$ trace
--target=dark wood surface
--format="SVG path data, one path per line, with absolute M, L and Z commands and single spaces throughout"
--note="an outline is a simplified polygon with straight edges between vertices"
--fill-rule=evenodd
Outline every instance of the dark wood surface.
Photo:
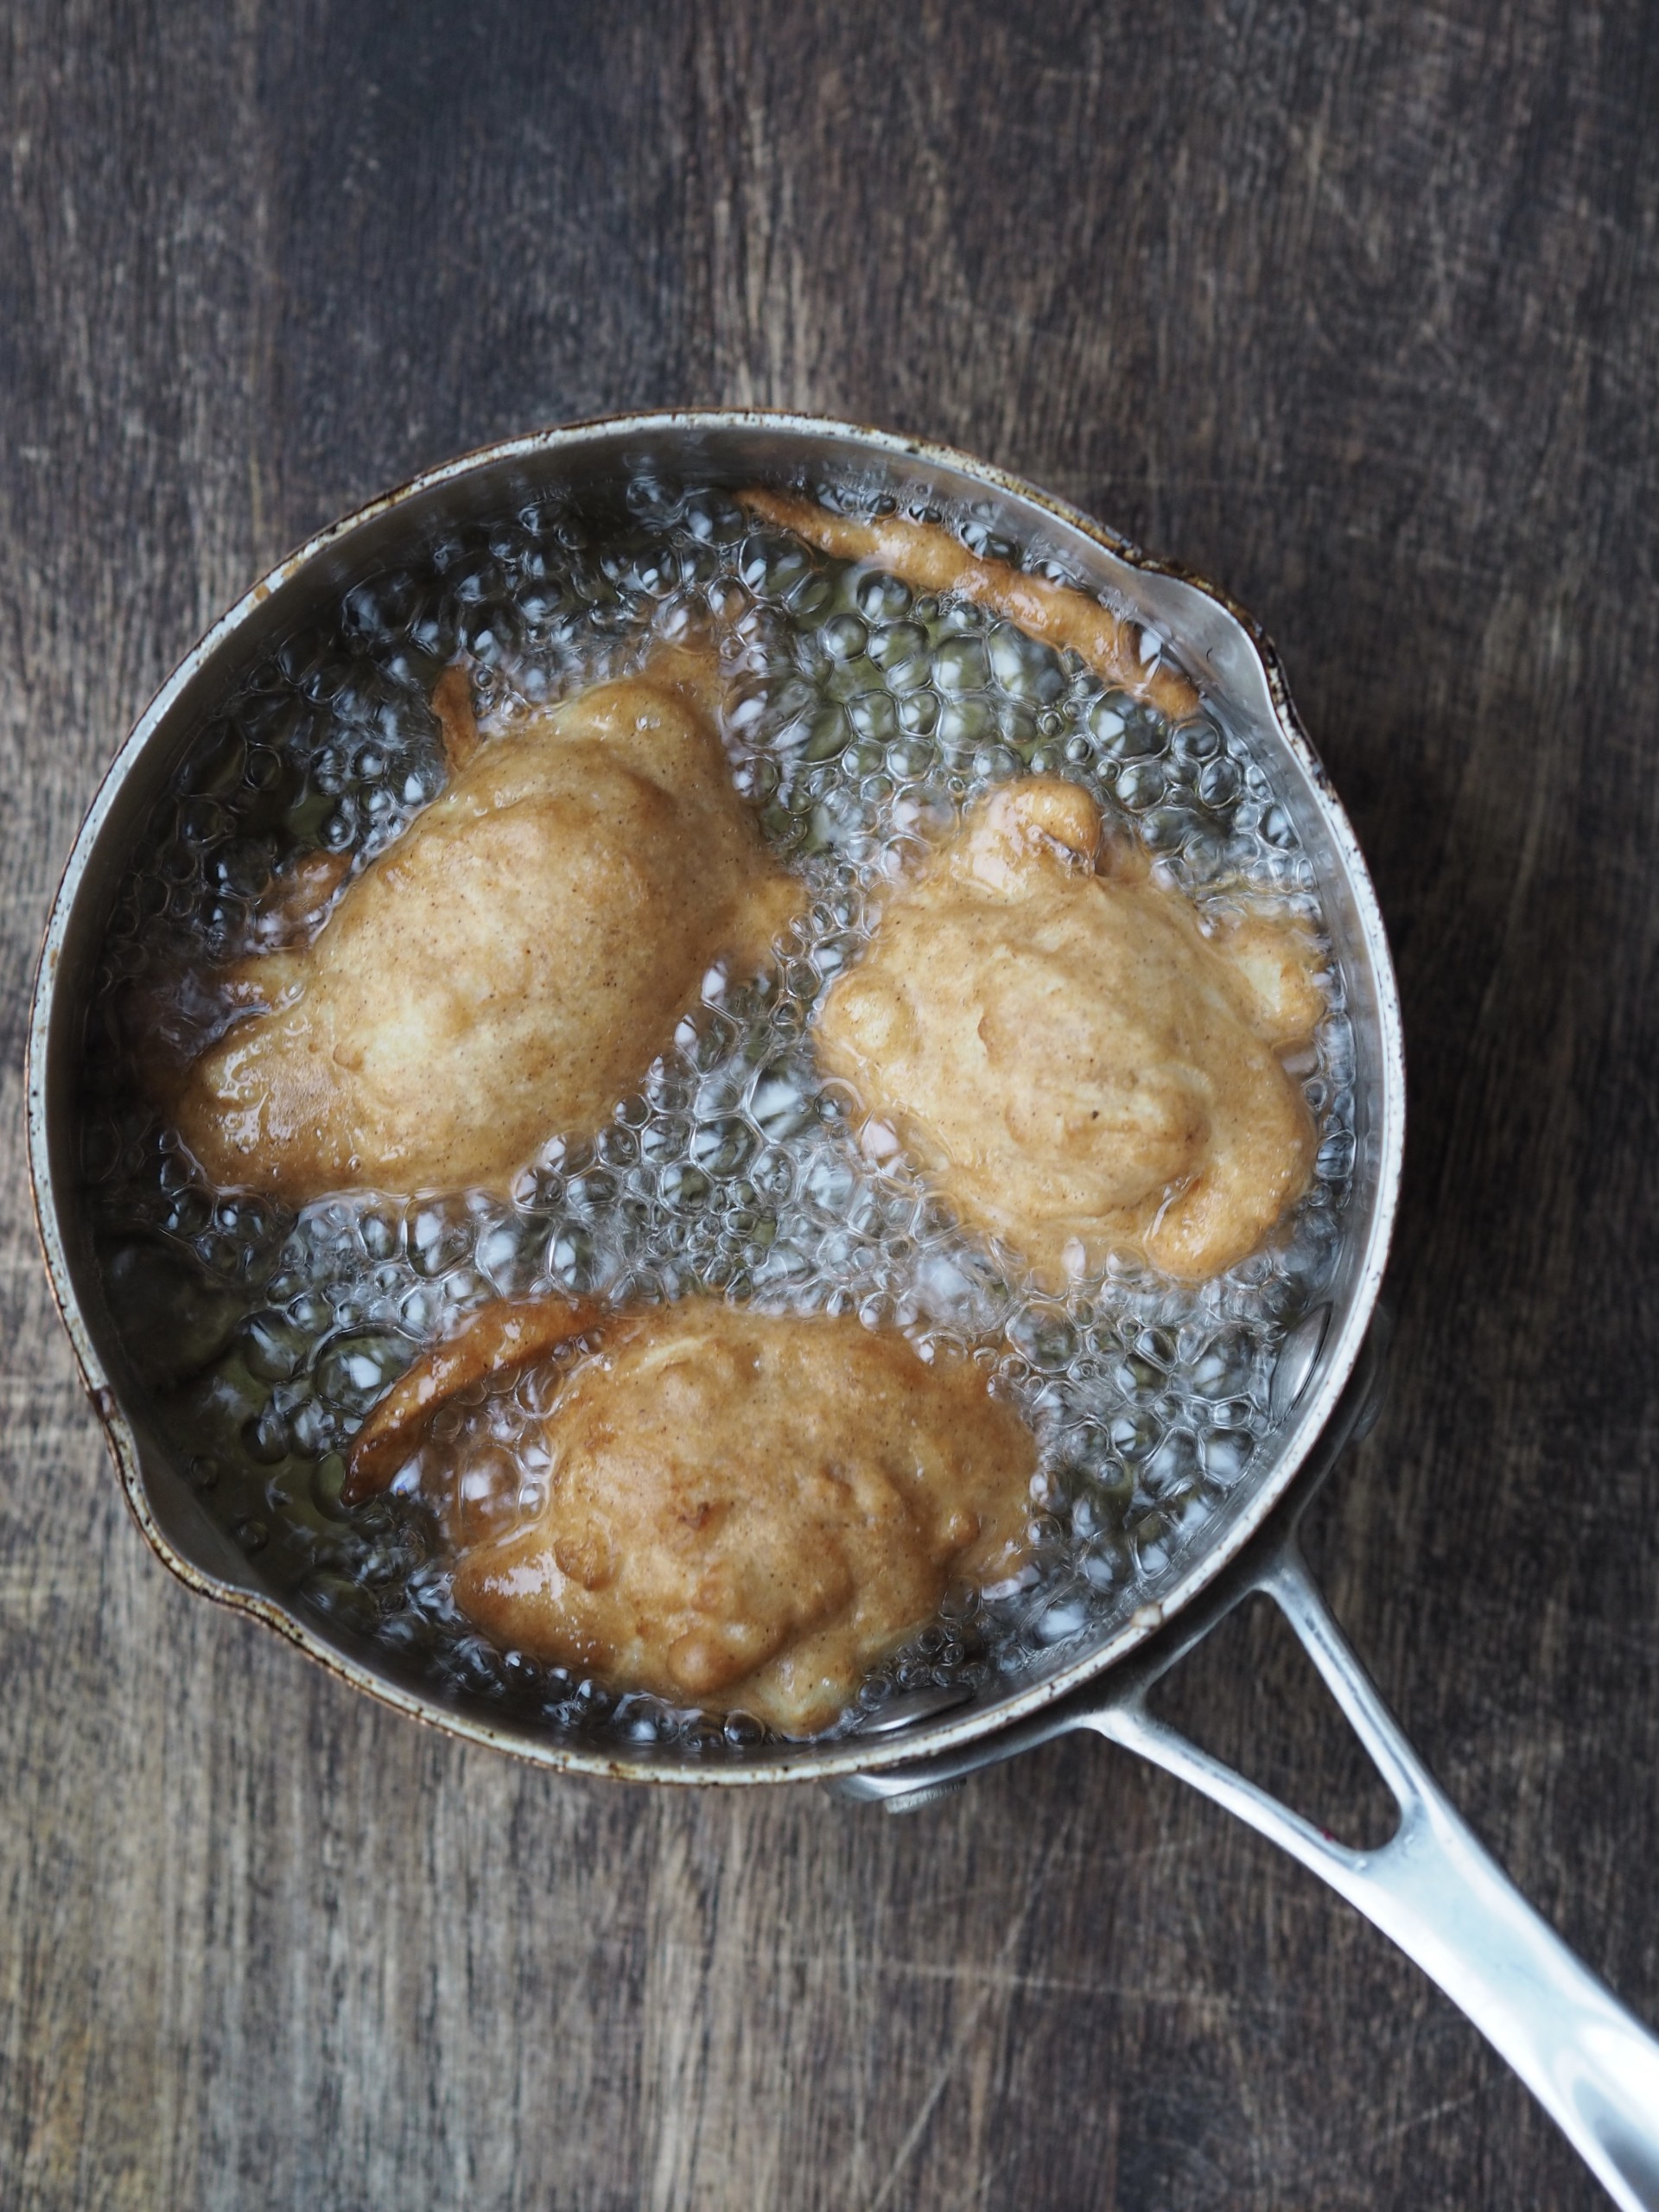
M 155 1564 L 123 1510 L 37 1264 L 19 1138 L 23 1012 L 39 924 L 82 810 L 124 728 L 203 624 L 291 541 L 415 467 L 500 433 L 645 402 L 763 402 L 839 411 L 976 448 L 1224 582 L 1270 628 L 1374 866 L 1401 967 L 1412 1071 L 1408 1183 L 1391 1285 L 1400 1319 L 1390 1408 L 1321 1504 L 1313 1547 L 1341 1615 L 1429 1760 L 1524 1887 L 1638 2010 L 1659 2018 L 1659 24 L 1639 3 L 1108 5 L 384 5 L 357 0 L 17 0 L 0 30 L 0 949 L 5 963 L 4 1429 L 0 1490 L 0 2203 L 10 2207 L 1591 2207 L 1599 2194 L 1541 2115 L 1450 2005 L 1363 1923 L 1224 1816 L 1116 1751 L 1056 1747 L 902 1823 L 800 1794 L 661 1796 L 547 1777 L 428 1735 L 348 1694 L 263 1630 L 193 1599 Z M 1181 1712 L 1318 1810 L 1358 1817 L 1363 1765 L 1257 1621 L 1182 1684 Z

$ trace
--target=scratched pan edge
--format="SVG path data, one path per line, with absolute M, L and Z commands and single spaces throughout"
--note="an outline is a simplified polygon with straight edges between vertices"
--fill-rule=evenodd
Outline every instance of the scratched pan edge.
M 30 1011 L 26 1074 L 29 1156 L 36 1221 L 53 1293 L 133 1515 L 150 1547 L 189 1589 L 259 1618 L 344 1681 L 429 1726 L 553 1770 L 659 1783 L 744 1784 L 830 1780 L 957 1750 L 1037 1713 L 1121 1662 L 1193 1600 L 1242 1551 L 1279 1505 L 1329 1420 L 1357 1357 L 1380 1287 L 1397 1204 L 1404 1135 L 1404 1064 L 1399 1000 L 1383 924 L 1357 840 L 1293 705 L 1281 661 L 1263 631 L 1228 594 L 1191 570 L 1148 555 L 1071 505 L 976 457 L 930 442 L 825 418 L 783 411 L 690 410 L 607 416 L 492 443 L 423 472 L 318 532 L 257 582 L 186 654 L 141 716 L 101 782 L 67 860 L 44 933 Z M 1332 1316 L 1311 1376 L 1237 1498 L 1217 1513 L 1168 1589 L 1046 1675 L 899 1732 L 759 1750 L 714 1766 L 665 1746 L 632 1751 L 571 1742 L 410 1687 L 381 1669 L 366 1639 L 326 1632 L 270 1588 L 208 1514 L 137 1404 L 124 1403 L 111 1376 L 123 1366 L 78 1208 L 74 1090 L 90 968 L 138 823 L 197 722 L 197 710 L 256 635 L 285 628 L 310 588 L 339 592 L 354 549 L 365 566 L 404 514 L 489 507 L 488 493 L 528 466 L 544 484 L 559 475 L 618 480 L 647 449 L 652 464 L 730 484 L 777 475 L 846 476 L 862 465 L 924 478 L 945 499 L 995 496 L 1026 542 L 1036 531 L 1074 555 L 1177 648 L 1192 675 L 1219 683 L 1252 734 L 1292 766 L 1292 808 L 1311 857 L 1356 1031 L 1357 1159 Z

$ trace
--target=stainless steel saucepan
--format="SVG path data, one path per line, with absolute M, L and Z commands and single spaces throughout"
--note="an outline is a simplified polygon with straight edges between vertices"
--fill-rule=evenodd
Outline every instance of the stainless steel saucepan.
M 1294 712 L 1276 656 L 1249 617 L 1206 582 L 1142 554 L 1073 509 L 964 454 L 833 422 L 780 414 L 694 412 L 615 418 L 514 440 L 446 464 L 321 533 L 254 587 L 188 654 L 137 725 L 99 790 L 73 851 L 48 923 L 32 1011 L 27 1104 L 34 1193 L 53 1287 L 134 1515 L 162 1559 L 194 1589 L 259 1617 L 353 1686 L 433 1726 L 549 1766 L 660 1783 L 826 1783 L 839 1796 L 906 1809 L 931 1802 L 982 1766 L 1071 1730 L 1095 1731 L 1180 1776 L 1287 1850 L 1382 1929 L 1438 1982 L 1515 2067 L 1622 2206 L 1659 2209 L 1659 2045 L 1525 1903 L 1429 1778 L 1350 1649 L 1302 1565 L 1294 1530 L 1310 1486 L 1375 1413 L 1382 1363 L 1375 1313 L 1400 1180 L 1405 1094 L 1399 1009 L 1383 926 L 1354 835 Z M 755 1747 L 717 1764 L 668 1743 L 640 1747 L 558 1735 L 440 1693 L 401 1671 L 395 1655 L 289 1601 L 209 1515 L 163 1434 L 112 1322 L 96 1268 L 78 1162 L 79 1066 L 97 961 L 120 881 L 168 780 L 200 731 L 264 655 L 364 581 L 464 526 L 508 518 L 556 489 L 597 493 L 653 472 L 714 485 L 810 482 L 982 518 L 1037 557 L 1048 556 L 1109 595 L 1174 654 L 1263 761 L 1314 871 L 1355 1036 L 1357 1153 L 1340 1255 L 1327 1300 L 1287 1337 L 1273 1377 L 1270 1431 L 1244 1479 L 1129 1612 L 1024 1673 L 946 1711 L 896 1699 L 863 1732 L 815 1745 Z M 1399 1801 L 1398 1830 L 1377 1850 L 1347 1849 L 1150 1715 L 1150 1688 L 1240 1598 L 1259 1590 L 1276 1602 Z

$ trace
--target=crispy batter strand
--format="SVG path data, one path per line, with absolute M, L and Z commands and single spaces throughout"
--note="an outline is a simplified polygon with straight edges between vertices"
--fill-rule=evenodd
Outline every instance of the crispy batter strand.
M 450 1398 L 486 1376 L 517 1372 L 595 1325 L 603 1309 L 594 1301 L 543 1298 L 493 1302 L 472 1316 L 458 1335 L 428 1349 L 379 1401 L 349 1447 L 347 1477 L 342 1494 L 346 1503 L 357 1503 L 385 1487 L 413 1452 L 435 1415 Z
M 467 671 L 462 664 L 455 662 L 443 671 L 434 688 L 430 702 L 441 727 L 443 750 L 452 776 L 464 768 L 478 748 L 480 739 Z
M 875 563 L 923 592 L 956 594 L 999 613 L 1028 635 L 1059 650 L 1072 649 L 1099 675 L 1174 719 L 1188 715 L 1198 705 L 1197 690 L 1185 677 L 1161 663 L 1141 661 L 1137 629 L 1079 590 L 976 556 L 945 527 L 889 515 L 862 521 L 832 512 L 806 499 L 753 486 L 736 495 L 747 511 L 839 558 Z

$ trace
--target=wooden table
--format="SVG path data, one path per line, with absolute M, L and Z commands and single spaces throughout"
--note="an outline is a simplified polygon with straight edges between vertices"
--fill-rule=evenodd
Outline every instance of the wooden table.
M 1400 1318 L 1390 1408 L 1321 1506 L 1313 1546 L 1342 1617 L 1435 1769 L 1528 1891 L 1638 2010 L 1659 2018 L 1659 29 L 1638 5 L 1116 6 L 711 3 L 82 7 L 26 0 L 6 18 L 0 245 L 0 736 L 3 736 L 6 1433 L 0 1487 L 0 2202 L 8 2207 L 1592 2207 L 1599 2193 L 1525 2094 L 1429 1984 L 1308 1878 L 1175 1785 L 1097 1746 L 1038 1753 L 904 1822 L 798 1793 L 684 1798 L 550 1778 L 426 1734 L 346 1692 L 264 1631 L 191 1599 L 154 1563 L 122 1508 L 37 1265 L 18 1133 L 24 1000 L 46 902 L 84 806 L 125 727 L 201 626 L 291 541 L 423 462 L 523 427 L 651 402 L 757 402 L 825 410 L 935 435 L 988 454 L 1224 582 L 1269 625 L 1373 863 L 1401 967 L 1411 1061 L 1411 1142 L 1391 1291 Z M 1187 1677 L 1180 1711 L 1336 1822 L 1363 1816 L 1376 1785 L 1264 1622 L 1246 1622 Z

